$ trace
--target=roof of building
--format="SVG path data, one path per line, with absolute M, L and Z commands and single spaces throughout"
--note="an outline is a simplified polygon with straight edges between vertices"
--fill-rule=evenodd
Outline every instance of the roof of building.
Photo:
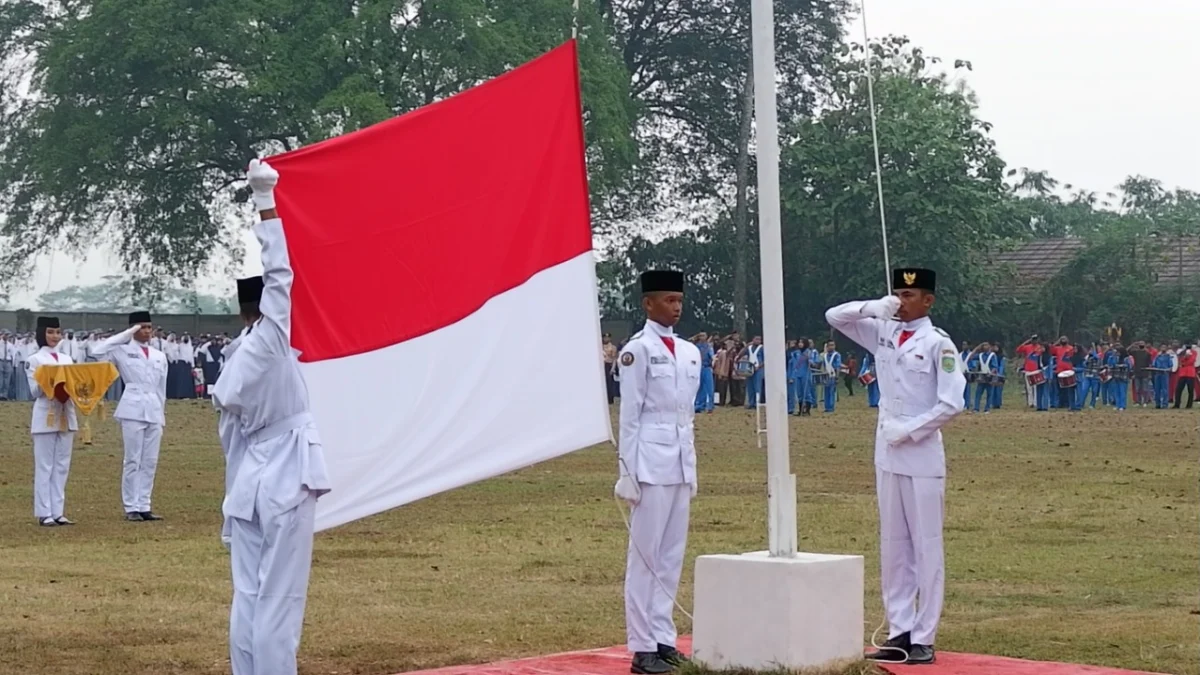
M 1036 239 L 1025 243 L 1016 249 L 993 254 L 994 262 L 1011 265 L 1014 275 L 1010 282 L 1004 284 L 1007 291 L 1018 294 L 1033 292 L 1055 276 L 1087 246 L 1085 240 L 1075 237 L 1049 239 Z M 1158 284 L 1164 286 L 1178 286 L 1193 287 L 1200 286 L 1200 237 L 1175 237 L 1162 239 L 1162 256 L 1155 266 Z

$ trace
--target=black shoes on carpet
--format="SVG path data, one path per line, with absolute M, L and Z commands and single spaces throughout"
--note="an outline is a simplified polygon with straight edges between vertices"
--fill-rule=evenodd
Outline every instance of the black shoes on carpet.
M 678 666 L 688 661 L 688 658 L 671 645 L 657 644 L 657 652 L 635 652 L 632 662 L 630 672 L 639 675 L 661 675 L 672 672 Z
M 865 658 L 886 663 L 902 663 L 912 665 L 925 665 L 935 663 L 935 651 L 932 645 L 911 644 L 911 637 L 909 633 L 904 633 L 886 641 L 875 651 L 868 653 Z

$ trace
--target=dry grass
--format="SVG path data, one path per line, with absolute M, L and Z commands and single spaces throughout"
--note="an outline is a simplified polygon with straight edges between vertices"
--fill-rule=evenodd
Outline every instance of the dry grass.
M 1198 675 L 1198 477 L 1195 413 L 1144 411 L 1040 414 L 1008 409 L 991 415 L 963 417 L 946 435 L 951 464 L 947 532 L 947 605 L 938 648 Z M 611 497 L 614 463 L 610 449 L 596 448 L 341 528 L 318 537 L 302 653 L 302 673 L 380 674 L 623 643 L 621 585 L 626 534 Z M 0 673 L 156 675 L 227 672 L 228 560 L 218 538 L 223 471 L 211 408 L 201 403 L 171 403 L 154 504 L 167 521 L 132 525 L 121 520 L 119 431 L 109 419 L 99 423 L 94 447 L 77 446 L 68 488 L 68 514 L 80 523 L 74 528 L 38 529 L 31 515 L 31 457 L 27 404 L 0 404 L 0 646 Z M 864 553 L 868 561 L 867 635 L 879 620 L 876 526 L 871 459 L 873 416 L 856 397 L 834 415 L 792 421 L 793 467 L 800 485 L 801 549 Z M 702 494 L 694 504 L 689 554 L 757 550 L 765 547 L 765 456 L 754 449 L 753 417 L 743 411 L 721 411 L 698 421 Z M 680 602 L 690 606 L 690 558 Z

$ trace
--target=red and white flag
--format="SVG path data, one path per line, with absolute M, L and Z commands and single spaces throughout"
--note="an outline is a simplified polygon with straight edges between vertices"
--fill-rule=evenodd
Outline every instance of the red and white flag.
M 317 530 L 323 530 L 609 440 L 611 429 L 605 393 L 575 44 L 573 40 L 534 61 L 458 95 L 383 123 L 269 159 L 282 176 L 275 194 L 294 270 L 292 342 L 298 351 L 334 489 L 318 502 Z

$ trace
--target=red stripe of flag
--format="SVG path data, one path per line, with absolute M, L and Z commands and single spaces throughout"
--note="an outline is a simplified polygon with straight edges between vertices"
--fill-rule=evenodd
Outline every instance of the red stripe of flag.
M 519 286 L 539 272 L 587 252 L 592 248 L 576 50 L 573 40 L 530 63 L 455 96 L 379 124 L 269 159 L 281 175 L 276 195 L 294 271 L 292 340 L 303 361 L 320 361 L 377 350 L 446 327 L 474 313 L 491 298 Z

